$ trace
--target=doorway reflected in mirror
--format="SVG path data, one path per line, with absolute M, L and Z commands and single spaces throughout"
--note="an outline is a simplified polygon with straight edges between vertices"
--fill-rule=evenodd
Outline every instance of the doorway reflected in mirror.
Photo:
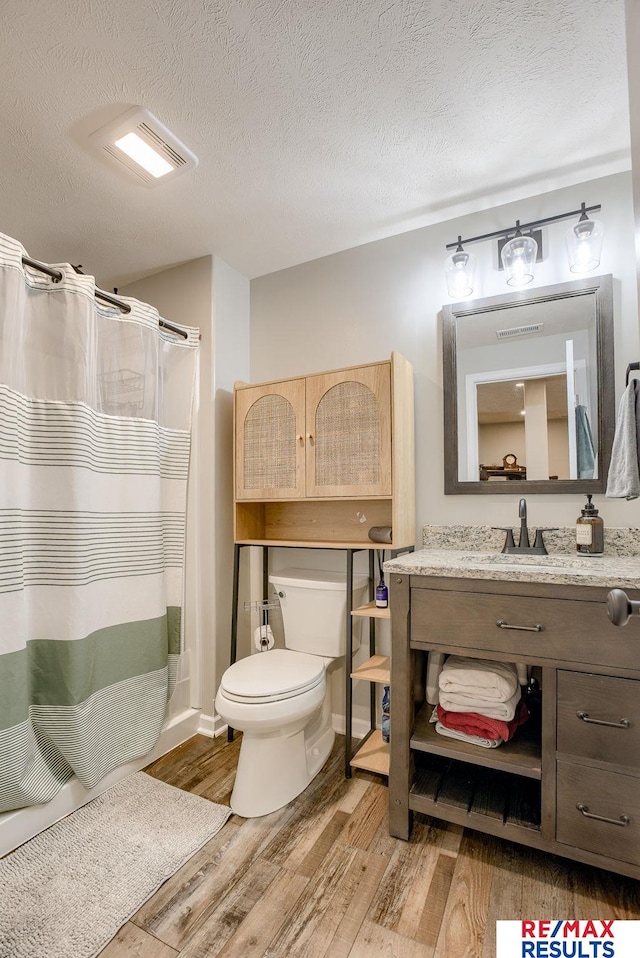
M 445 386 L 445 435 L 458 437 L 445 452 L 445 493 L 513 492 L 512 482 L 518 482 L 518 491 L 553 492 L 602 491 L 613 434 L 614 414 L 611 276 L 443 307 L 444 382 Z M 512 453 L 518 466 L 510 468 L 502 461 Z

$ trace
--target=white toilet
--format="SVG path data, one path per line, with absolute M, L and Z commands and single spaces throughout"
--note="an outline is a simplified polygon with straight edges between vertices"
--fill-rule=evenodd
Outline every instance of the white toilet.
M 320 770 L 331 750 L 335 736 L 331 721 L 330 687 L 326 676 L 333 663 L 346 654 L 346 576 L 334 572 L 288 569 L 268 577 L 280 598 L 286 648 L 257 653 L 238 661 L 225 671 L 216 698 L 216 711 L 230 727 L 244 732 L 231 801 L 232 811 L 244 817 L 261 816 L 280 808 L 301 793 Z M 353 608 L 362 604 L 369 581 L 366 575 L 353 575 Z

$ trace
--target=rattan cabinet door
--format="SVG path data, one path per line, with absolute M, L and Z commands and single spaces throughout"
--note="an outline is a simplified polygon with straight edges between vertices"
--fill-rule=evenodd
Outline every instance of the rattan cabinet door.
M 235 467 L 236 499 L 287 499 L 304 497 L 304 463 L 305 451 L 304 428 L 305 404 L 305 379 L 298 379 L 277 383 L 236 389 Z
M 332 372 L 307 378 L 306 397 L 306 497 L 391 496 L 391 377 L 390 362 Z

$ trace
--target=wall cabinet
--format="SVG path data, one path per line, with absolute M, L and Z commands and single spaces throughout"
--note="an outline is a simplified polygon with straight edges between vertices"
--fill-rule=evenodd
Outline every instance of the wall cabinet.
M 311 544 L 353 548 L 369 543 L 368 530 L 373 526 L 391 526 L 394 535 L 389 549 L 412 544 L 415 536 L 414 471 L 414 431 L 412 367 L 398 352 L 387 361 L 258 385 L 235 384 L 235 541 L 252 544 Z
M 389 577 L 392 620 L 392 682 L 394 698 L 390 778 L 390 828 L 393 836 L 409 838 L 413 810 L 640 879 L 640 681 L 638 629 L 614 629 L 606 616 L 606 588 L 473 580 L 391 573 Z M 542 701 L 539 720 L 526 723 L 511 741 L 491 750 L 440 736 L 429 721 L 431 709 L 424 701 L 424 664 L 428 650 L 496 660 L 525 662 L 537 668 L 541 677 Z

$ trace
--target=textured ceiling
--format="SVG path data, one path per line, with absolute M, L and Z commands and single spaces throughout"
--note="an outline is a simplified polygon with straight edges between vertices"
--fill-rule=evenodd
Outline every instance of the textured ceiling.
M 0 48 L 0 231 L 16 236 L 37 259 L 80 263 L 102 281 L 120 282 L 212 251 L 252 277 L 443 219 L 630 167 L 623 0 L 170 0 L 49 0 L 48 4 L 3 0 Z M 130 181 L 86 149 L 85 136 L 133 103 L 147 107 L 200 157 L 198 169 L 152 190 Z

